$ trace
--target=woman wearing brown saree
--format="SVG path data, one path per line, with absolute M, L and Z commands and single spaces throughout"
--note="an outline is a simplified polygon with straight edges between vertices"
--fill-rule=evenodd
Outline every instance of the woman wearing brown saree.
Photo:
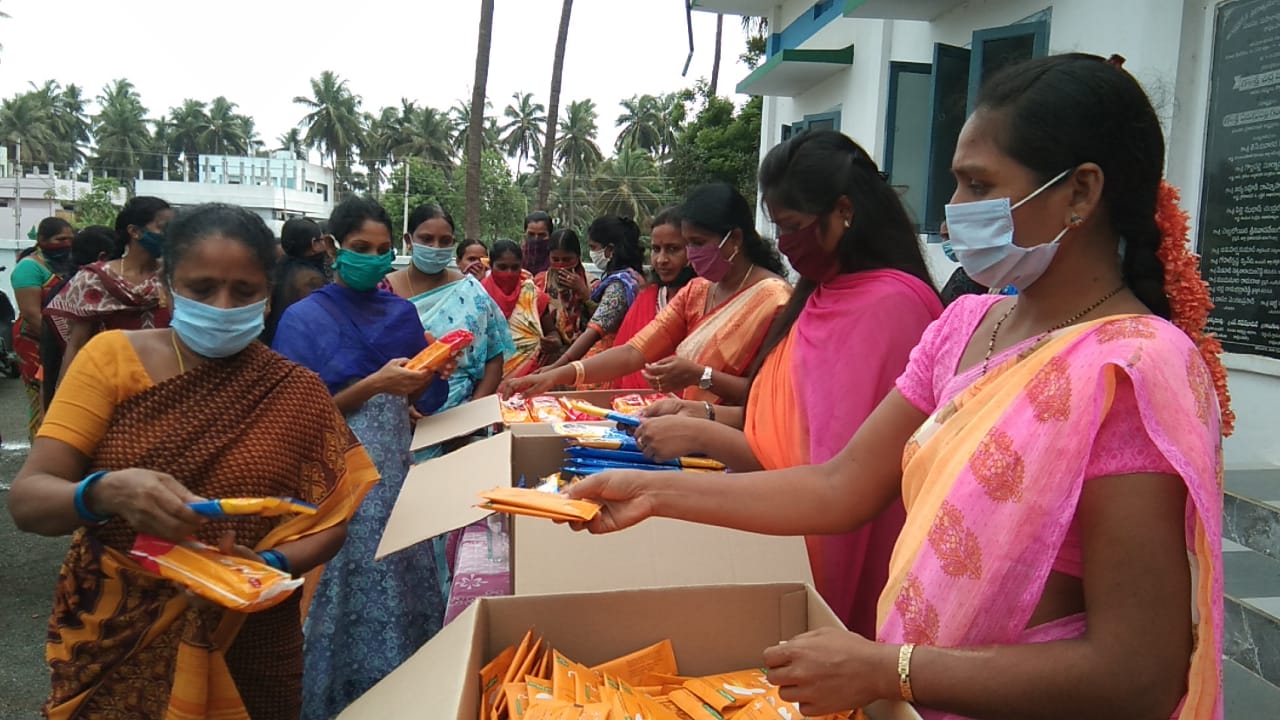
M 260 554 L 265 561 L 299 576 L 333 556 L 345 540 L 346 522 L 378 475 L 317 377 L 254 341 L 262 330 L 275 247 L 269 229 L 253 214 L 224 204 L 188 209 L 170 224 L 165 278 L 175 305 L 172 329 L 102 332 L 83 347 L 69 370 L 10 494 L 9 508 L 20 529 L 47 535 L 75 534 L 57 586 L 46 654 L 51 669 L 52 691 L 44 710 L 50 718 L 297 718 L 300 706 L 302 635 L 297 596 L 256 614 L 235 613 L 194 600 L 179 587 L 144 570 L 127 555 L 138 533 L 178 540 L 189 537 L 240 555 Z M 319 506 L 316 515 L 203 521 L 186 504 L 201 498 L 291 495 Z

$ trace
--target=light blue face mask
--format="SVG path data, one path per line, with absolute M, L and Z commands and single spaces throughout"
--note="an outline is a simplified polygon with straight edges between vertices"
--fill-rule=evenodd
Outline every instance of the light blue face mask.
M 446 248 L 439 248 L 416 243 L 412 243 L 412 262 L 419 271 L 429 275 L 435 275 L 446 269 L 453 258 L 454 251 L 452 247 Z
M 1023 291 L 1042 276 L 1055 256 L 1061 239 L 1072 227 L 1067 226 L 1050 242 L 1030 247 L 1015 245 L 1013 211 L 1069 175 L 1075 168 L 1064 171 L 1014 205 L 1006 198 L 945 205 L 945 211 L 950 247 L 967 275 L 979 284 L 993 288 L 1011 285 Z
M 260 336 L 265 326 L 266 299 L 247 306 L 227 309 L 219 308 L 186 298 L 179 294 L 172 293 L 173 305 L 170 326 L 190 349 L 201 356 L 215 359 L 228 357 L 240 352 Z

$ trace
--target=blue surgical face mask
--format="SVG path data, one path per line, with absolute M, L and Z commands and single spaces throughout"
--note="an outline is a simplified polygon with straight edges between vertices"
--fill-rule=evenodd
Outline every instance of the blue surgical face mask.
M 186 298 L 178 293 L 173 293 L 172 317 L 170 325 L 184 344 L 197 354 L 209 358 L 225 358 L 242 351 L 262 333 L 265 323 L 266 299 L 247 306 L 227 309 L 219 308 Z
M 446 269 L 453 258 L 453 248 L 440 248 L 412 243 L 412 261 L 415 267 L 422 272 L 429 275 L 435 275 Z
M 1012 206 L 1009 198 L 1004 198 L 946 205 L 945 209 L 950 247 L 966 274 L 975 281 L 987 287 L 1002 287 L 1011 285 L 1020 290 L 1027 288 L 1043 275 L 1055 256 L 1061 239 L 1072 228 L 1069 224 L 1050 242 L 1030 247 L 1022 247 L 1014 244 L 1014 225 L 1012 212 L 1070 174 L 1074 169 L 1067 169 Z
M 144 230 L 138 241 L 142 248 L 155 259 L 162 259 L 164 250 L 164 246 L 165 240 L 163 235 L 150 230 Z

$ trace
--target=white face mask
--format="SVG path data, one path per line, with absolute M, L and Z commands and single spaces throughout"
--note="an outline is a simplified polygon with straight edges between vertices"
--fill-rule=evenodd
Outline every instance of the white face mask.
M 1055 256 L 1061 239 L 1072 228 L 1068 224 L 1051 242 L 1027 248 L 1015 244 L 1012 212 L 1073 172 L 1073 168 L 1062 172 L 1017 203 L 1011 205 L 1009 197 L 1004 198 L 946 205 L 945 210 L 950 246 L 966 274 L 975 281 L 989 288 L 1003 288 L 1011 284 L 1020 291 L 1028 287 L 1043 275 Z
M 606 267 L 608 260 L 605 249 L 597 250 L 589 250 L 589 256 L 592 262 L 597 268 L 602 270 Z

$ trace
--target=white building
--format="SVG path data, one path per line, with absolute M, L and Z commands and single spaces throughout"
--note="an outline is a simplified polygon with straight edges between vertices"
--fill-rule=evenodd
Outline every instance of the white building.
M 899 188 L 926 236 L 935 231 L 954 185 L 948 169 L 956 136 L 983 76 L 1006 61 L 1068 51 L 1125 56 L 1125 68 L 1144 84 L 1162 118 L 1167 138 L 1167 178 L 1182 190 L 1199 252 L 1206 253 L 1217 304 L 1229 312 L 1219 314 L 1216 329 L 1231 351 L 1225 358 L 1238 419 L 1236 434 L 1225 442 L 1229 466 L 1280 468 L 1280 443 L 1274 432 L 1275 407 L 1280 407 L 1280 223 L 1274 221 L 1280 202 L 1280 152 L 1277 147 L 1275 95 L 1263 93 L 1253 117 L 1265 116 L 1253 196 L 1263 198 L 1247 254 L 1215 239 L 1222 263 L 1244 268 L 1236 278 L 1224 274 L 1201 232 L 1201 199 L 1206 186 L 1204 156 L 1211 151 L 1208 117 L 1216 25 L 1228 21 L 1231 48 L 1220 56 L 1243 50 L 1260 53 L 1249 71 L 1263 74 L 1241 78 L 1236 66 L 1214 70 L 1214 90 L 1235 74 L 1234 89 L 1259 87 L 1271 93 L 1280 88 L 1279 55 L 1280 2 L 1271 0 L 883 0 L 691 0 L 695 10 L 767 17 L 771 34 L 766 61 L 737 85 L 738 92 L 763 96 L 762 153 L 799 130 L 810 128 L 836 128 L 863 144 Z M 933 244 L 929 252 L 936 280 L 943 282 L 954 268 Z M 1213 127 L 1246 124 L 1239 111 L 1226 118 L 1218 111 Z M 1221 100 L 1228 104 L 1249 103 L 1237 93 Z
M 179 179 L 156 180 L 138 179 L 133 186 L 135 195 L 153 195 L 164 199 L 177 208 L 208 202 L 220 202 L 239 205 L 260 215 L 277 235 L 288 218 L 298 217 L 327 218 L 332 211 L 334 182 L 332 170 L 303 160 L 297 160 L 286 152 L 278 152 L 269 157 L 248 157 L 213 155 L 202 155 L 198 157 L 196 178 L 190 182 Z

